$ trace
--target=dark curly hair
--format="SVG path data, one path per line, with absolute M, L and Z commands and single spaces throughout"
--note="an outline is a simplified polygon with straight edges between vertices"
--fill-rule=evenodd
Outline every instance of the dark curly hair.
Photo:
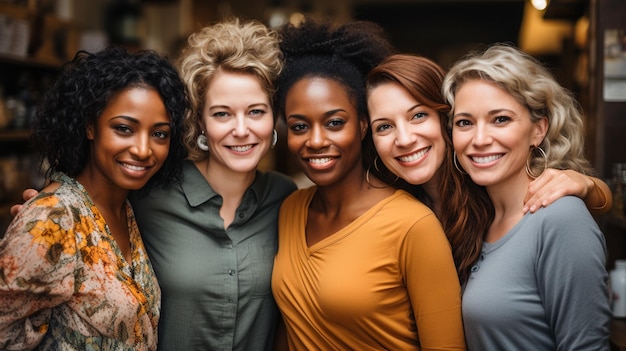
M 329 22 L 306 19 L 298 25 L 288 24 L 279 31 L 281 38 L 280 46 L 284 57 L 284 67 L 277 80 L 276 106 L 275 110 L 280 118 L 285 119 L 284 111 L 286 95 L 294 84 L 304 78 L 319 77 L 334 80 L 343 86 L 350 97 L 360 118 L 370 123 L 367 110 L 366 79 L 368 72 L 394 51 L 393 47 L 381 27 L 373 22 L 363 21 L 352 21 L 335 27 Z M 373 159 L 372 154 L 373 146 L 370 129 L 366 135 L 362 148 L 364 167 L 371 165 Z
M 94 124 L 111 100 L 122 90 L 133 87 L 148 86 L 156 90 L 162 99 L 171 121 L 172 132 L 168 157 L 161 168 L 144 187 L 145 192 L 155 186 L 163 186 L 181 180 L 182 163 L 186 155 L 181 136 L 182 130 L 183 116 L 189 105 L 185 87 L 175 67 L 165 58 L 152 51 L 144 50 L 132 53 L 117 47 L 110 47 L 96 53 L 79 51 L 72 60 L 64 65 L 63 69 L 39 106 L 32 127 L 32 142 L 38 149 L 43 160 L 49 164 L 46 175 L 56 172 L 63 172 L 70 176 L 76 176 L 85 167 L 89 154 L 89 145 L 86 132 L 89 125 Z

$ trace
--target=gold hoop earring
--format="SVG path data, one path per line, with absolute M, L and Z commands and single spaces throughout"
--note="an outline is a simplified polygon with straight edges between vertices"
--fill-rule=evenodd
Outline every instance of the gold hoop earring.
M 377 163 L 379 157 L 377 154 L 376 156 L 373 163 L 374 167 L 379 174 L 379 175 L 383 175 L 384 172 L 379 169 Z M 396 177 L 390 184 L 390 185 L 394 185 L 399 179 L 399 176 L 394 174 Z M 392 174 L 394 173 L 388 170 L 387 171 L 388 173 L 392 173 Z
M 383 189 L 389 187 L 388 185 L 382 186 L 376 186 L 371 183 L 369 178 L 370 172 L 370 168 L 372 167 L 368 167 L 366 171 L 366 181 L 370 187 L 377 189 Z
M 467 172 L 463 171 L 461 167 L 458 165 L 457 160 L 457 156 L 456 151 L 453 151 L 453 163 L 458 172 L 466 176 Z
M 535 179 L 539 177 L 548 166 L 548 161 L 547 156 L 545 152 L 541 147 L 537 146 L 531 145 L 531 147 L 528 158 L 527 159 L 525 170 L 527 174 L 530 178 Z M 538 150 L 540 154 L 544 161 L 544 163 L 543 170 L 537 175 L 534 174 L 531 169 L 531 162 L 533 158 L 533 156 L 534 150 Z
M 378 167 L 377 165 L 377 161 L 379 158 L 379 157 L 377 154 L 376 156 L 373 163 L 374 167 L 376 170 L 376 172 L 377 170 L 380 174 L 381 172 Z

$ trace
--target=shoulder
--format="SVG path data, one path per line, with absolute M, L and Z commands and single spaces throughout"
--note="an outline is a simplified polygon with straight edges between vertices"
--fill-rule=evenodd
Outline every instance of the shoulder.
M 278 198 L 282 200 L 297 189 L 295 182 L 289 177 L 281 173 L 273 171 L 264 172 L 258 171 L 257 173 L 257 177 L 253 186 L 269 197 Z
M 259 172 L 261 176 L 266 178 L 268 182 L 271 186 L 279 186 L 283 188 L 288 189 L 290 193 L 296 190 L 296 185 L 293 179 L 286 175 L 278 172 L 272 171 L 267 172 Z
M 431 209 L 426 205 L 404 190 L 396 190 L 394 194 L 390 197 L 388 203 L 384 206 L 398 214 L 396 216 L 401 216 L 410 215 L 410 218 L 414 220 L 423 217 L 423 216 L 434 215 Z
M 308 203 L 314 194 L 316 190 L 316 186 L 312 186 L 304 189 L 298 189 L 289 194 L 286 198 L 283 203 L 283 207 L 293 206 L 297 206 L 299 204 Z
M 554 239 L 559 246 L 559 239 L 566 235 L 569 245 L 579 244 L 583 245 L 587 245 L 591 242 L 604 242 L 603 235 L 596 222 L 583 202 L 580 198 L 573 196 L 565 196 L 546 207 L 539 210 L 533 214 L 528 214 L 530 223 L 535 228 L 531 230 L 542 237 L 544 241 L 552 242 Z
M 542 208 L 530 216 L 536 216 L 534 217 L 548 223 L 574 222 L 594 220 L 593 219 L 583 200 L 575 196 L 564 196 L 546 207 Z

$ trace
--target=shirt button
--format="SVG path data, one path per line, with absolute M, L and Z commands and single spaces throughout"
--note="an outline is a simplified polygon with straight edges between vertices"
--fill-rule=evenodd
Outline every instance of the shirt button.
M 242 219 L 245 217 L 245 214 L 242 212 L 239 213 L 239 218 Z
M 230 244 L 226 244 L 225 247 L 228 249 L 232 249 L 233 247 L 233 245 L 229 243 Z
M 236 273 L 236 271 L 231 269 L 231 270 L 228 271 L 228 274 L 232 276 L 234 276 Z

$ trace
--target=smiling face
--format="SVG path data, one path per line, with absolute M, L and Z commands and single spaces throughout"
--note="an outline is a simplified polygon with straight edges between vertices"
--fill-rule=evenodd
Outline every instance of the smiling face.
M 158 171 L 165 161 L 169 152 L 171 128 L 170 119 L 160 96 L 155 90 L 145 87 L 134 87 L 122 91 L 113 98 L 97 119 L 95 125 L 89 126 L 87 130 L 87 138 L 92 141 L 91 148 L 91 154 L 86 167 L 90 173 L 92 178 L 99 178 L 117 188 L 125 190 L 134 190 L 142 188 L 154 174 Z
M 367 130 L 367 122 L 360 119 L 354 105 L 343 86 L 335 81 L 323 78 L 304 78 L 293 85 L 286 96 L 285 105 L 285 113 L 288 130 L 288 148 L 295 157 L 306 175 L 319 186 L 329 186 L 362 172 L 361 159 L 361 142 Z
M 203 128 L 207 137 L 209 159 L 212 167 L 218 167 L 231 172 L 255 172 L 257 166 L 270 148 L 274 125 L 273 114 L 269 97 L 263 89 L 259 81 L 253 74 L 218 71 L 212 79 L 208 87 L 203 115 Z
M 446 145 L 442 133 L 440 122 L 440 117 L 437 111 L 422 104 L 407 92 L 400 84 L 389 82 L 377 86 L 370 90 L 368 97 L 368 107 L 372 129 L 373 140 L 379 157 L 389 170 L 410 184 L 419 185 L 430 182 L 440 168 L 445 156 Z
M 464 82 L 456 91 L 452 135 L 454 147 L 461 165 L 475 183 L 488 187 L 501 185 L 514 186 L 520 182 L 527 184 L 529 180 L 525 171 L 525 167 L 530 147 L 540 145 L 547 130 L 547 119 L 543 119 L 536 123 L 532 123 L 529 110 L 521 104 L 511 95 L 493 83 L 477 79 Z

